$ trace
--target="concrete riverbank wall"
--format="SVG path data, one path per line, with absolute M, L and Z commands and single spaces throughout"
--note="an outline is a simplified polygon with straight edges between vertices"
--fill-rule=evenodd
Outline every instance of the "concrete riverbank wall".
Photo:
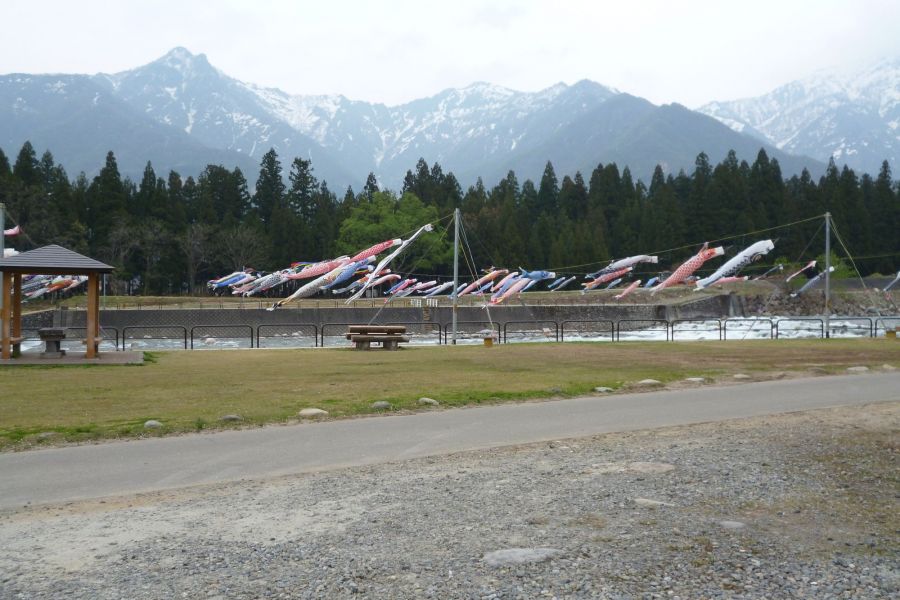
M 444 325 L 452 321 L 452 307 L 395 307 L 286 308 L 270 311 L 256 308 L 234 309 L 161 309 L 143 310 L 125 309 L 101 311 L 101 326 L 114 328 L 178 326 L 188 328 L 200 326 L 249 326 L 255 328 L 261 325 L 311 324 L 321 327 L 326 324 L 358 324 L 398 322 Z M 660 320 L 720 318 L 739 316 L 739 304 L 732 295 L 722 294 L 676 304 L 588 305 L 538 305 L 512 304 L 487 308 L 459 307 L 457 315 L 458 321 L 463 323 L 512 322 L 614 321 L 639 319 Z M 85 311 L 56 309 L 28 315 L 24 320 L 25 329 L 51 326 L 66 327 L 84 327 Z

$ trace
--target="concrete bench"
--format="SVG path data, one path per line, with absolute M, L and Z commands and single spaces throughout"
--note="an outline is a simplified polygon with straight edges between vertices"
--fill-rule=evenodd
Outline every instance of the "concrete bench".
M 66 337 L 66 330 L 63 328 L 42 328 L 38 330 L 39 339 L 44 342 L 45 348 L 39 357 L 44 358 L 63 358 L 67 352 L 61 348 L 61 343 Z

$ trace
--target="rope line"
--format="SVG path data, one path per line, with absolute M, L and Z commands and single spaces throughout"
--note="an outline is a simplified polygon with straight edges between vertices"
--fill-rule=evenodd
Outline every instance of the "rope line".
M 395 296 L 391 295 L 386 300 L 384 303 L 370 320 L 367 325 L 371 325 L 374 322 L 385 308 L 394 300 Z M 434 248 L 435 244 L 442 240 L 447 233 L 448 232 L 450 223 L 448 222 L 440 236 L 436 237 L 432 242 L 428 249 L 429 253 Z M 418 258 L 411 268 L 412 269 L 421 262 L 428 253 L 428 251 Z M 421 227 L 411 230 L 414 232 L 421 228 Z M 394 272 L 403 270 L 398 268 Z M 402 266 L 402 261 L 399 262 Z
M 801 262 L 804 255 L 815 240 L 820 232 L 824 227 L 824 219 L 815 232 L 810 238 L 807 244 L 799 254 L 795 262 Z M 758 321 L 766 311 L 768 307 L 775 295 L 779 290 L 776 288 L 770 293 L 758 315 L 754 316 L 754 321 Z M 741 339 L 743 342 L 753 329 L 754 325 L 751 326 Z
M 683 245 L 678 247 L 661 250 L 654 250 L 646 253 L 652 255 L 663 254 L 673 252 L 679 250 L 694 248 L 707 242 L 711 245 L 715 243 L 739 238 L 790 227 L 823 218 L 824 215 L 818 215 L 785 224 L 743 233 Z M 558 271 L 604 264 L 610 261 L 593 261 L 595 262 L 549 268 L 548 270 Z
M 833 221 L 832 221 L 831 225 L 834 231 L 836 238 L 843 248 L 864 290 L 868 294 L 872 294 L 871 289 L 866 285 L 864 280 L 861 275 L 851 254 L 837 228 Z M 878 308 L 876 303 L 873 300 L 873 309 L 875 310 L 879 317 L 883 316 Z
M 472 256 L 472 269 L 474 269 L 474 255 L 471 250 L 471 246 L 468 241 L 468 239 L 464 225 L 464 220 L 460 219 L 460 230 L 463 235 L 467 249 Z M 493 330 L 493 321 L 490 312 L 489 303 L 485 294 L 482 295 L 483 304 L 481 308 L 486 311 L 486 312 L 491 330 Z M 474 282 L 477 278 L 477 270 L 470 270 Z

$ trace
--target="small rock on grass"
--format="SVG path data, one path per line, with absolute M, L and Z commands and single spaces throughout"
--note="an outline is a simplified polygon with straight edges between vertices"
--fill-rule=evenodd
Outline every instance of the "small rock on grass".
M 549 559 L 559 554 L 561 551 L 555 548 L 543 547 L 536 547 L 532 548 L 509 548 L 488 553 L 484 555 L 484 561 L 490 566 L 494 567 L 519 564 L 541 562 Z
M 40 433 L 36 436 L 38 440 L 45 440 L 54 437 L 58 435 L 58 433 L 53 431 L 46 431 Z
M 703 377 L 689 377 L 684 379 L 686 380 L 684 381 L 691 383 L 703 383 L 707 380 Z
M 882 370 L 890 371 L 894 371 L 898 369 L 897 368 L 889 364 L 884 364 L 880 366 Z
M 638 381 L 634 385 L 641 386 L 659 386 L 663 385 L 662 382 L 654 379 L 646 379 Z
M 724 520 L 717 523 L 721 526 L 726 529 L 741 529 L 745 527 L 745 523 L 738 521 Z
M 143 426 L 146 429 L 155 429 L 163 427 L 163 425 L 160 421 L 151 419 L 146 421 Z
M 865 372 L 869 370 L 870 369 L 866 366 L 855 366 L 851 367 L 848 367 L 846 370 L 849 372 Z
M 392 408 L 392 406 L 389 402 L 385 401 L 377 401 L 371 404 L 371 408 L 378 410 L 388 410 Z
M 221 417 L 220 416 L 220 420 L 224 422 L 240 422 L 244 420 L 242 416 L 237 414 L 228 414 Z
M 431 406 L 435 406 L 440 405 L 438 401 L 434 399 L 426 397 L 422 397 L 418 399 L 418 405 Z
M 751 376 L 743 373 L 733 374 L 733 378 L 737 380 L 746 380 L 751 379 Z
M 610 393 L 614 391 L 614 388 L 604 386 L 594 387 L 594 392 L 601 393 Z
M 298 416 L 305 418 L 311 418 L 324 417 L 330 414 L 326 411 L 318 408 L 306 408 L 299 411 Z

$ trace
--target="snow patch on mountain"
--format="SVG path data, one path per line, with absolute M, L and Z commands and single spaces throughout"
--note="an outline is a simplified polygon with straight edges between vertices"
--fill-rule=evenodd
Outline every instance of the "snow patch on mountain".
M 808 78 L 788 83 L 763 96 L 727 102 L 712 102 L 697 110 L 715 118 L 737 132 L 751 128 L 760 133 L 778 148 L 794 154 L 805 154 L 825 161 L 830 157 L 867 172 L 876 172 L 884 159 L 896 165 L 900 155 L 900 136 L 897 131 L 900 120 L 900 59 L 884 60 L 859 71 L 835 70 L 820 71 Z

